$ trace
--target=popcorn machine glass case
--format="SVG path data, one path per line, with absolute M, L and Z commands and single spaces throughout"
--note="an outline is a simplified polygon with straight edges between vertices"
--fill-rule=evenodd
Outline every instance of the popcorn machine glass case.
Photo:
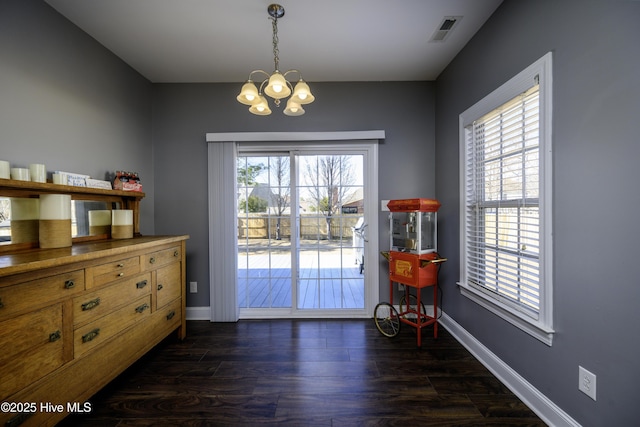
M 402 200 L 391 200 L 387 206 L 391 212 L 390 217 L 390 249 L 393 251 L 410 253 L 419 255 L 423 254 L 432 253 L 437 251 L 437 211 L 440 206 L 438 200 L 426 199 L 406 199 Z

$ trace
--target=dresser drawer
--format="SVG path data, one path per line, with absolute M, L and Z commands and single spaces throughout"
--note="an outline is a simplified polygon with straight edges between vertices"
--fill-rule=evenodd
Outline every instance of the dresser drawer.
M 178 299 L 172 301 L 167 305 L 157 310 L 153 315 L 160 318 L 156 324 L 157 332 L 171 330 L 179 326 L 182 321 L 182 300 Z
M 181 263 L 175 263 L 158 269 L 156 274 L 157 306 L 158 308 L 162 307 L 171 301 L 181 296 Z
M 147 295 L 132 302 L 84 326 L 77 328 L 74 332 L 74 357 L 76 358 L 117 335 L 127 328 L 139 321 L 147 317 L 151 312 L 151 296 Z
M 6 397 L 52 371 L 64 363 L 62 331 L 62 304 L 57 304 L 34 312 L 15 317 L 0 323 L 0 364 L 2 368 L 0 386 L 0 401 Z
M 87 274 L 88 288 L 98 287 L 107 283 L 133 276 L 141 272 L 140 265 L 140 257 L 136 256 L 92 267 L 87 268 Z
M 117 308 L 141 297 L 151 293 L 151 273 L 145 273 L 116 283 L 91 292 L 86 293 L 73 299 L 73 325 L 78 326 L 90 322 L 109 313 Z
M 182 257 L 181 247 L 179 246 L 174 247 L 146 254 L 142 256 L 142 262 L 144 271 L 152 270 L 157 268 L 171 263 L 180 261 Z
M 19 313 L 39 308 L 61 299 L 75 295 L 84 290 L 85 286 L 84 275 L 84 270 L 78 270 L 47 277 L 18 284 L 5 287 L 0 287 L 0 321 Z

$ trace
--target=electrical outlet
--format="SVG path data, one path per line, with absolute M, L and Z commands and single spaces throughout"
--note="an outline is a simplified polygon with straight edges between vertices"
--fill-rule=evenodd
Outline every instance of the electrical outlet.
M 590 372 L 581 366 L 579 366 L 579 382 L 578 387 L 580 391 L 581 391 L 590 397 L 595 401 L 596 399 L 596 375 Z
M 197 282 L 190 282 L 190 293 L 197 293 Z

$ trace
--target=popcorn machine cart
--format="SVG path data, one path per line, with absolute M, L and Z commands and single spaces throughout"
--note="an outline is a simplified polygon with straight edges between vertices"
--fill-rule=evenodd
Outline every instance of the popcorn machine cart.
M 387 205 L 390 211 L 390 251 L 381 253 L 389 262 L 390 285 L 389 302 L 382 302 L 377 305 L 374 312 L 374 320 L 379 331 L 385 336 L 392 337 L 399 333 L 401 323 L 415 327 L 417 331 L 417 346 L 421 348 L 421 329 L 430 325 L 434 327 L 434 338 L 437 338 L 437 284 L 439 264 L 447 260 L 437 255 L 437 212 L 441 204 L 435 199 L 404 199 L 400 200 L 391 200 Z M 421 288 L 433 287 L 433 316 L 427 315 L 425 307 L 421 300 Z M 404 293 L 400 300 L 400 313 L 393 304 L 393 283 L 404 284 Z

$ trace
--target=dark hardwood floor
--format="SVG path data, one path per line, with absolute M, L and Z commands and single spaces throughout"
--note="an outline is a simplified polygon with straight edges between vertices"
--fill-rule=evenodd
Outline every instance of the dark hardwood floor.
M 502 384 L 443 328 L 439 328 L 439 339 L 433 339 L 431 328 L 423 330 L 422 350 L 416 348 L 415 330 L 405 325 L 397 337 L 389 339 L 379 334 L 372 320 L 264 320 L 233 323 L 188 322 L 187 337 L 182 343 L 171 337 L 159 345 L 91 399 L 92 413 L 70 415 L 59 425 L 66 426 L 254 426 L 258 425 L 293 426 L 545 426 L 543 422 Z

